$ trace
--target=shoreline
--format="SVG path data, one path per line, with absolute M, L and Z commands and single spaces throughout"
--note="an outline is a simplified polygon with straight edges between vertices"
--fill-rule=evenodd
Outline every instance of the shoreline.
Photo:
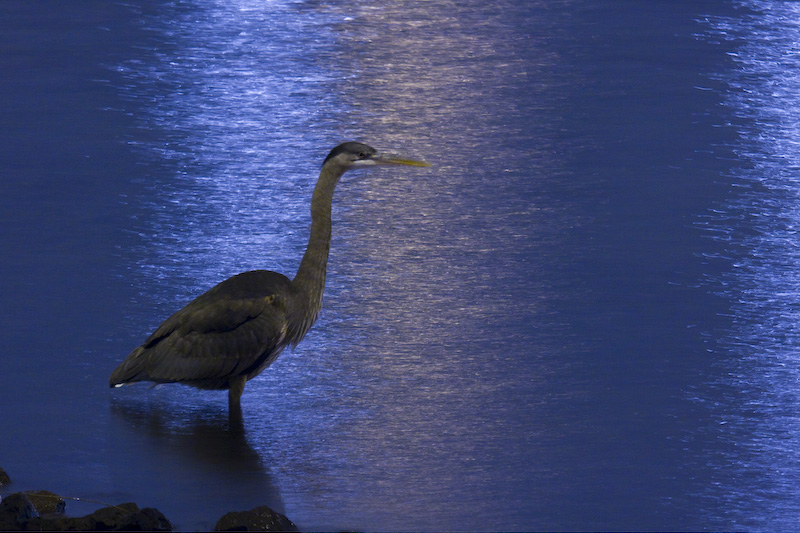
M 0 468 L 0 531 L 174 531 L 174 525 L 158 509 L 146 507 L 140 509 L 136 503 L 130 502 L 114 505 L 102 504 L 105 506 L 85 516 L 73 517 L 65 515 L 68 498 L 64 498 L 52 492 L 44 490 L 33 490 L 13 492 L 4 492 L 13 482 L 4 469 Z M 298 532 L 296 525 L 285 516 L 266 506 L 259 506 L 246 511 L 232 511 L 224 514 L 217 522 L 213 531 L 279 531 Z

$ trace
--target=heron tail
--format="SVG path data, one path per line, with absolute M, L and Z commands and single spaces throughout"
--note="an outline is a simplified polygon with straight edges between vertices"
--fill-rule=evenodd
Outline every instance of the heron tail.
M 145 359 L 143 355 L 145 351 L 144 347 L 140 346 L 133 351 L 112 373 L 109 380 L 110 387 L 114 388 L 127 384 L 136 382 L 150 380 L 145 369 Z

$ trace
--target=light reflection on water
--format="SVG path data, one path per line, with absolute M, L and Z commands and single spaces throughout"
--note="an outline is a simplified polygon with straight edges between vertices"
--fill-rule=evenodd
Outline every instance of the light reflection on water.
M 387 4 L 175 2 L 137 15 L 152 39 L 119 68 L 122 97 L 144 109 L 130 143 L 141 157 L 140 196 L 129 199 L 138 247 L 119 252 L 131 261 L 123 275 L 136 285 L 141 299 L 129 307 L 130 335 L 143 335 L 186 300 L 231 274 L 258 267 L 292 274 L 305 247 L 310 191 L 326 149 L 351 137 L 428 158 L 431 170 L 389 169 L 346 176 L 337 193 L 328 288 L 322 318 L 301 346 L 247 386 L 243 435 L 227 432 L 224 396 L 172 387 L 154 391 L 118 391 L 109 431 L 111 474 L 119 491 L 152 496 L 149 478 L 193 471 L 186 486 L 199 487 L 206 478 L 227 496 L 216 507 L 259 501 L 280 508 L 305 529 L 367 529 L 630 529 L 699 523 L 662 503 L 675 501 L 727 528 L 726 513 L 742 518 L 763 499 L 775 498 L 784 470 L 735 492 L 740 481 L 792 457 L 793 436 L 776 437 L 775 422 L 791 428 L 795 367 L 784 347 L 792 343 L 793 213 L 794 126 L 774 98 L 790 99 L 791 42 L 772 35 L 793 20 L 791 3 L 762 26 L 760 17 L 713 20 L 715 32 L 748 33 L 748 43 L 738 51 L 739 75 L 731 78 L 730 110 L 746 110 L 738 152 L 753 165 L 736 176 L 742 192 L 708 219 L 706 227 L 730 242 L 735 273 L 724 279 L 738 326 L 723 343 L 741 357 L 728 379 L 710 385 L 722 391 L 711 409 L 733 451 L 712 468 L 712 499 L 731 494 L 722 511 L 698 509 L 680 498 L 709 472 L 691 472 L 685 485 L 673 481 L 679 438 L 692 439 L 675 399 L 685 383 L 681 365 L 694 369 L 693 354 L 671 338 L 686 319 L 662 313 L 671 301 L 687 303 L 665 288 L 676 274 L 657 263 L 667 255 L 680 264 L 683 241 L 659 235 L 677 226 L 672 212 L 642 213 L 672 177 L 652 149 L 663 134 L 639 91 L 653 88 L 636 75 L 642 64 L 612 48 L 605 59 L 631 77 L 618 82 L 586 52 L 581 71 L 575 45 L 595 45 L 598 21 L 569 1 L 550 11 L 538 2 Z M 168 485 L 153 502 L 186 528 L 197 525 L 202 489 L 170 500 Z M 694 204 L 681 196 L 661 204 L 687 212 Z M 603 3 L 621 29 L 628 27 L 619 6 Z M 668 126 L 685 127 L 680 118 L 664 116 Z M 742 410 L 728 410 L 743 393 Z M 691 161 L 663 159 L 690 169 Z
M 282 510 L 305 530 L 794 530 L 798 517 L 797 400 L 797 126 L 798 7 L 786 2 L 482 2 L 220 2 L 201 0 L 55 3 L 42 10 L 22 0 L 0 2 L 3 119 L 2 204 L 3 284 L 0 461 L 16 481 L 10 490 L 47 489 L 109 503 L 131 501 L 161 509 L 181 530 L 209 530 L 222 513 L 266 504 Z M 107 389 L 107 374 L 153 327 L 190 298 L 237 271 L 265 267 L 292 275 L 305 246 L 310 192 L 325 150 L 354 137 L 431 160 L 431 169 L 390 169 L 347 175 L 336 195 L 329 282 L 322 318 L 301 345 L 248 385 L 241 428 L 227 419 L 225 395 L 174 386 Z
M 301 460 L 319 465 L 313 477 L 287 476 L 283 496 L 298 503 L 295 512 L 346 527 L 404 529 L 413 515 L 414 527 L 433 530 L 445 523 L 468 529 L 481 522 L 519 528 L 535 507 L 527 473 L 547 460 L 528 451 L 544 431 L 540 413 L 553 413 L 547 379 L 567 364 L 536 364 L 557 350 L 541 342 L 533 353 L 534 335 L 529 325 L 539 322 L 554 327 L 537 316 L 553 310 L 549 295 L 533 277 L 540 240 L 555 239 L 562 222 L 551 206 L 533 202 L 539 176 L 556 174 L 550 145 L 514 139 L 516 153 L 496 148 L 497 136 L 513 136 L 515 127 L 533 136 L 528 125 L 515 124 L 509 109 L 499 112 L 504 88 L 526 86 L 526 67 L 532 79 L 546 70 L 529 59 L 538 53 L 534 42 L 516 59 L 509 52 L 523 48 L 506 32 L 507 17 L 481 19 L 481 26 L 454 15 L 450 4 L 430 4 L 412 9 L 402 4 L 373 7 L 365 5 L 342 24 L 337 65 L 342 73 L 342 98 L 357 114 L 364 138 L 425 155 L 435 166 L 425 173 L 381 172 L 346 179 L 338 193 L 325 320 L 300 351 L 315 357 L 284 360 L 294 380 L 305 365 L 309 376 L 299 381 L 308 395 L 331 398 L 324 447 Z M 300 419 L 318 416 L 319 402 L 294 405 Z M 299 457 L 282 456 L 279 463 L 299 466 Z M 485 67 L 494 73 L 490 84 L 479 79 Z M 555 127 L 543 116 L 537 133 Z M 477 17 L 482 10 L 473 4 L 463 12 Z M 319 485 L 318 493 L 302 496 L 309 484 Z M 493 494 L 490 499 L 475 499 L 477 489 Z M 349 521 L 342 516 L 360 517 L 358 527 Z M 312 440 L 319 435 L 319 427 L 309 432 Z M 459 502 L 472 501 L 467 511 Z
M 119 68 L 129 81 L 122 94 L 133 100 L 150 101 L 145 116 L 138 117 L 146 134 L 134 141 L 157 165 L 168 165 L 181 179 L 164 183 L 151 181 L 158 176 L 143 169 L 143 191 L 154 198 L 141 224 L 148 252 L 161 254 L 161 259 L 142 258 L 140 271 L 147 279 L 159 279 L 168 284 L 179 280 L 182 264 L 203 264 L 210 270 L 193 271 L 191 278 L 180 281 L 188 296 L 237 272 L 270 265 L 277 271 L 288 272 L 295 268 L 307 223 L 304 219 L 313 176 L 321 161 L 304 159 L 334 142 L 319 136 L 332 134 L 323 126 L 334 118 L 320 114 L 337 105 L 325 103 L 334 97 L 325 89 L 333 74 L 312 59 L 318 54 L 313 41 L 298 44 L 292 37 L 297 34 L 315 35 L 324 43 L 328 34 L 326 17 L 311 11 L 305 16 L 297 16 L 295 3 L 275 3 L 258 6 L 226 2 L 168 4 L 154 13 L 141 14 L 143 21 L 155 35 L 152 56 L 134 59 Z M 180 225 L 174 221 L 176 211 L 182 213 Z
M 720 472 L 727 471 L 732 478 L 709 490 L 731 507 L 735 528 L 795 529 L 800 515 L 800 456 L 800 418 L 798 412 L 800 397 L 800 328 L 800 230 L 800 114 L 800 6 L 794 3 L 755 1 L 739 2 L 738 16 L 709 20 L 711 37 L 738 43 L 730 56 L 734 67 L 720 74 L 719 79 L 727 85 L 726 104 L 731 111 L 740 137 L 732 147 L 743 164 L 734 171 L 731 197 L 709 216 L 708 227 L 725 248 L 720 259 L 729 262 L 730 272 L 717 286 L 732 302 L 733 329 L 720 340 L 720 349 L 730 351 L 731 357 L 726 359 L 724 376 L 712 387 L 729 400 L 712 408 L 729 451 L 721 458 Z
M 163 318 L 185 300 L 229 275 L 251 268 L 268 268 L 292 275 L 305 245 L 310 190 L 324 152 L 341 139 L 356 138 L 432 160 L 430 171 L 392 169 L 345 176 L 335 199 L 333 240 L 323 318 L 299 348 L 249 385 L 244 404 L 247 441 L 262 457 L 266 478 L 275 480 L 288 515 L 306 528 L 405 529 L 414 513 L 413 528 L 473 528 L 479 520 L 496 527 L 525 528 L 532 514 L 528 469 L 553 470 L 546 454 L 531 455 L 532 443 L 548 437 L 558 403 L 565 395 L 547 381 L 570 365 L 552 358 L 570 344 L 570 333 L 557 318 L 547 279 L 529 276 L 532 271 L 548 271 L 553 245 L 564 227 L 578 228 L 584 221 L 575 217 L 564 224 L 565 206 L 531 199 L 568 185 L 570 175 L 560 169 L 556 152 L 569 150 L 570 142 L 558 138 L 559 117 L 548 113 L 562 98 L 557 87 L 571 79 L 553 75 L 554 54 L 513 17 L 533 15 L 509 2 L 502 17 L 474 4 L 455 17 L 452 4 L 308 7 L 290 2 L 242 12 L 235 3 L 180 4 L 142 17 L 159 43 L 152 58 L 122 65 L 128 98 L 150 100 L 140 121 L 149 138 L 138 149 L 168 171 L 142 177 L 142 188 L 151 197 L 137 224 L 142 237 L 139 259 L 129 270 Z M 180 389 L 153 391 L 153 401 L 175 403 L 176 417 L 200 400 L 224 407 L 223 399 Z M 162 407 L 136 407 L 126 411 L 162 419 Z M 154 425 L 171 450 L 176 430 Z M 497 146 L 508 135 L 516 138 L 511 150 Z M 522 86 L 530 100 L 513 99 Z M 543 186 L 542 175 L 556 181 Z

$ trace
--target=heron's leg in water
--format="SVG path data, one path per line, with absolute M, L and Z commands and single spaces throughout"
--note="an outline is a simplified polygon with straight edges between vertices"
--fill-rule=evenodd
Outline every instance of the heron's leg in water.
M 229 405 L 236 405 L 236 406 L 240 405 L 240 399 L 244 389 L 247 380 L 246 376 L 240 375 L 238 376 L 234 376 L 229 379 Z
M 243 423 L 240 399 L 243 392 L 246 381 L 245 376 L 237 376 L 229 379 L 229 404 L 228 408 L 229 426 L 229 430 L 235 434 L 244 435 Z

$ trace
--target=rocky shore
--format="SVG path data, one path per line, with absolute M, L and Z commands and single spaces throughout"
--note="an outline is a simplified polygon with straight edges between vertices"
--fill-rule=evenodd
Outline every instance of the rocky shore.
M 81 517 L 69 517 L 64 514 L 67 506 L 65 499 L 49 491 L 29 491 L 9 493 L 3 492 L 11 482 L 9 475 L 0 467 L 0 531 L 173 531 L 173 527 L 169 520 L 158 510 L 153 508 L 140 508 L 134 503 L 126 503 L 104 507 L 88 515 Z M 215 531 L 283 531 L 298 532 L 297 528 L 289 519 L 266 506 L 260 506 L 248 511 L 230 512 L 221 517 L 215 527 Z

